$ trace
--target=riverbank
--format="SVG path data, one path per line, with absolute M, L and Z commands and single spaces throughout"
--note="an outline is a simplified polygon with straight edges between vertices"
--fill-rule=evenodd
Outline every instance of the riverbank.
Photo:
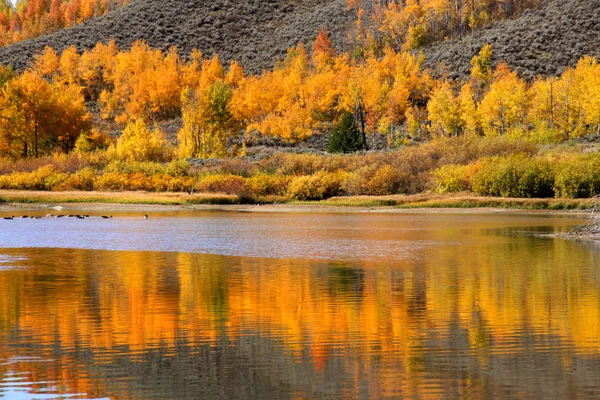
M 593 199 L 525 199 L 482 197 L 469 194 L 449 194 L 445 195 L 429 194 L 385 196 L 362 196 L 334 197 L 324 201 L 302 202 L 290 202 L 266 204 L 243 204 L 242 199 L 236 195 L 214 194 L 160 193 L 138 192 L 77 192 L 0 191 L 0 211 L 11 209 L 46 209 L 60 205 L 70 209 L 86 209 L 105 210 L 109 209 L 133 211 L 154 210 L 224 210 L 246 212 L 428 212 L 442 213 L 459 212 L 500 212 L 504 210 L 516 211 L 521 210 L 525 211 L 580 212 L 588 212 L 593 206 Z

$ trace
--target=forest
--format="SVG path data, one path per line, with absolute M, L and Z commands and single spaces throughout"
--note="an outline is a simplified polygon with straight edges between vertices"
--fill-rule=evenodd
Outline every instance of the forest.
M 119 49 L 114 42 L 98 43 L 93 49 L 80 52 L 73 46 L 59 54 L 47 46 L 27 70 L 18 73 L 9 67 L 0 67 L 0 156 L 4 157 L 0 188 L 40 190 L 99 190 L 208 191 L 235 194 L 251 200 L 316 200 L 338 195 L 377 195 L 472 191 L 481 195 L 513 197 L 587 197 L 600 193 L 600 179 L 596 172 L 597 156 L 583 154 L 576 145 L 564 154 L 543 152 L 541 145 L 565 143 L 600 133 L 600 66 L 594 57 L 585 57 L 558 76 L 526 81 L 502 61 L 493 67 L 493 47 L 487 44 L 471 61 L 471 75 L 466 80 L 451 80 L 423 67 L 424 57 L 413 48 L 515 14 L 536 5 L 536 1 L 410 1 L 402 2 L 349 1 L 348 6 L 359 9 L 355 41 L 351 51 L 337 51 L 325 30 L 321 30 L 312 46 L 297 45 L 272 69 L 258 75 L 247 74 L 239 63 L 222 64 L 218 56 L 206 57 L 198 51 L 183 58 L 174 47 L 163 53 L 138 40 L 128 49 Z M 357 153 L 351 156 L 301 155 L 248 156 L 248 147 L 262 137 L 293 145 L 315 135 L 329 136 L 329 153 Z M 162 130 L 165 122 L 180 120 L 178 137 L 170 137 Z M 367 153 L 383 141 L 387 152 Z M 409 33 L 415 29 L 422 32 L 417 46 Z M 35 8 L 32 3 L 18 3 L 16 9 Z M 214 160 L 213 164 L 187 162 L 195 159 Z M 409 35 L 394 35 L 394 28 Z
M 1 0 L 0 5 L 0 46 L 6 46 L 23 40 L 32 38 L 75 25 L 91 18 L 102 15 L 115 8 L 126 4 L 128 0 L 17 0 L 15 4 L 10 0 Z
M 355 39 L 361 46 L 358 50 L 379 53 L 389 46 L 397 50 L 415 49 L 427 44 L 453 37 L 464 35 L 470 31 L 500 20 L 513 17 L 530 8 L 540 5 L 542 0 L 357 0 L 347 0 L 348 8 L 357 10 L 356 32 Z

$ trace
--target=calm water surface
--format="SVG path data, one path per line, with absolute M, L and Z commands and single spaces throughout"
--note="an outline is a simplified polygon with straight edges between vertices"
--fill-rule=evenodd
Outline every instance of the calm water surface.
M 135 214 L 119 213 L 112 220 L 86 219 L 0 220 L 0 396 L 12 399 L 171 399 L 238 398 L 264 399 L 307 398 L 600 398 L 600 245 L 554 238 L 545 234 L 566 232 L 585 220 L 577 217 L 526 215 L 251 214 L 215 212 L 153 213 L 147 221 Z

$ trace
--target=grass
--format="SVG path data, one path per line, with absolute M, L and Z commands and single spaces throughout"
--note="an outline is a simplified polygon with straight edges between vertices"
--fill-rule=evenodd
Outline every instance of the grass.
M 389 207 L 405 209 L 427 208 L 431 209 L 440 208 L 493 208 L 535 210 L 588 210 L 592 208 L 594 203 L 594 199 L 526 199 L 483 197 L 467 193 L 439 195 L 441 194 L 425 194 L 413 195 L 373 196 L 358 196 L 336 197 L 321 201 L 291 202 L 281 197 L 265 198 L 261 204 L 284 203 L 291 205 L 313 205 L 339 207 Z M 0 190 L 0 203 L 18 203 L 25 204 L 48 203 L 95 203 L 118 204 L 175 205 L 192 205 L 196 204 L 219 205 L 228 205 L 243 204 L 245 200 L 236 195 L 205 193 L 191 194 L 183 193 L 120 192 L 81 192 L 77 191 L 57 192 L 33 191 L 14 191 Z
M 43 203 L 97 203 L 130 204 L 173 205 L 214 204 L 240 204 L 240 196 L 234 195 L 203 193 L 196 194 L 178 193 L 121 192 L 80 192 L 76 191 L 56 192 L 32 191 L 10 191 L 2 190 L 0 193 L 0 203 L 22 203 L 26 204 Z
M 378 197 L 374 196 L 335 197 L 319 202 L 317 204 L 332 206 L 363 207 L 379 207 L 384 206 L 408 209 L 415 208 L 495 208 L 537 210 L 588 210 L 593 207 L 594 199 L 521 199 L 477 196 L 469 193 L 449 194 L 445 195 L 433 194 L 401 195 Z

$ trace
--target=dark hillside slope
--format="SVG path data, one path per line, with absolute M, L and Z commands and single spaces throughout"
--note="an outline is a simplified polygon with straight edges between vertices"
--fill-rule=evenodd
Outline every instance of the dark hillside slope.
M 331 32 L 336 46 L 342 50 L 345 38 L 353 26 L 354 13 L 346 10 L 346 0 L 133 0 L 129 5 L 83 24 L 34 39 L 25 41 L 0 49 L 0 62 L 22 69 L 28 65 L 33 54 L 40 52 L 47 44 L 59 51 L 73 44 L 80 50 L 93 47 L 97 41 L 106 42 L 114 38 L 121 48 L 126 48 L 135 40 L 142 39 L 155 48 L 166 49 L 174 44 L 184 56 L 196 47 L 209 56 L 217 52 L 225 62 L 235 59 L 241 62 L 248 71 L 257 72 L 273 66 L 276 60 L 283 57 L 287 49 L 301 42 L 312 43 L 319 28 L 324 27 Z M 537 75 L 559 75 L 566 66 L 573 66 L 582 55 L 600 56 L 600 0 L 545 0 L 540 8 L 527 10 L 519 18 L 498 22 L 459 39 L 442 42 L 424 48 L 427 66 L 435 69 L 442 61 L 451 78 L 466 76 L 470 69 L 470 60 L 487 42 L 494 46 L 494 62 L 504 60 L 527 79 Z
M 551 0 L 544 3 L 540 8 L 526 11 L 517 19 L 498 22 L 463 38 L 439 43 L 424 49 L 427 66 L 434 68 L 442 61 L 451 78 L 455 78 L 467 75 L 470 69 L 470 60 L 487 42 L 493 46 L 495 63 L 503 59 L 520 74 L 530 79 L 536 75 L 558 75 L 568 66 L 574 66 L 579 58 L 585 55 L 600 56 L 600 0 Z
M 40 52 L 47 45 L 59 51 L 74 44 L 79 50 L 92 48 L 99 41 L 106 42 L 114 38 L 119 47 L 126 48 L 139 39 L 146 41 L 153 48 L 167 49 L 174 44 L 184 56 L 196 48 L 209 56 L 217 52 L 224 61 L 238 60 L 248 70 L 256 72 L 273 66 L 276 59 L 284 56 L 287 49 L 301 42 L 311 43 L 322 26 L 331 32 L 334 42 L 339 46 L 345 38 L 348 29 L 352 27 L 354 14 L 346 10 L 346 0 L 133 0 L 129 5 L 98 18 L 74 27 L 22 42 L 0 49 L 0 62 L 22 70 L 28 65 L 33 54 Z

